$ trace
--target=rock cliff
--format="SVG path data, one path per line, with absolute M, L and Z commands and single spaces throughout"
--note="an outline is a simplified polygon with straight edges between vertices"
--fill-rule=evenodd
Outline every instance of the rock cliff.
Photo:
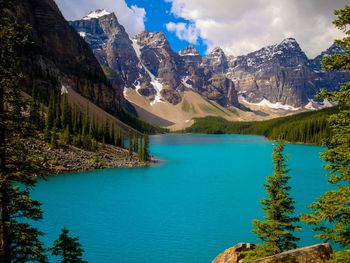
M 42 98 L 47 98 L 49 93 L 54 89 L 63 89 L 70 87 L 83 96 L 110 113 L 116 114 L 120 109 L 120 101 L 122 98 L 121 84 L 116 82 L 113 88 L 107 79 L 100 65 L 89 47 L 81 37 L 72 29 L 64 18 L 53 0 L 14 0 L 14 7 L 10 12 L 11 17 L 21 24 L 30 24 L 30 39 L 33 43 L 30 47 L 23 51 L 20 63 L 25 75 L 25 89 L 30 95 L 33 84 L 37 85 Z
M 227 60 L 225 55 L 221 49 L 216 50 L 204 60 L 193 47 L 189 47 L 177 53 L 172 50 L 164 34 L 160 32 L 143 32 L 130 39 L 123 27 L 119 24 L 115 15 L 104 10 L 96 10 L 93 16 L 89 15 L 80 20 L 70 22 L 71 26 L 81 35 L 90 46 L 100 63 L 122 76 L 122 83 L 126 89 L 134 89 L 141 95 L 148 98 L 151 104 L 166 101 L 174 105 L 179 104 L 183 98 L 182 92 L 186 90 L 193 90 L 225 107 L 234 106 L 239 106 L 237 93 L 234 87 L 234 83 L 223 74 L 223 65 Z

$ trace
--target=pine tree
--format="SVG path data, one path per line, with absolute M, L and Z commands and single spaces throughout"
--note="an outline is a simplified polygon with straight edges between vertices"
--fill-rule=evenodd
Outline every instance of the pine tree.
M 66 263 L 80 263 L 87 262 L 82 259 L 83 254 L 84 250 L 79 242 L 79 238 L 77 237 L 70 237 L 69 234 L 69 230 L 65 227 L 64 227 L 61 232 L 58 239 L 54 242 L 54 246 L 49 249 L 52 251 L 52 255 L 57 256 L 61 259 L 60 260 L 59 262 Z
M 120 145 L 121 143 L 120 147 L 125 148 L 124 141 L 125 143 L 125 137 L 123 136 L 125 136 L 123 131 L 120 131 Z
M 130 159 L 132 156 L 133 150 L 133 146 L 132 137 L 133 139 L 132 133 L 130 128 L 129 127 L 128 138 L 128 150 Z
M 107 144 L 111 143 L 110 142 L 110 127 L 108 119 L 106 118 L 103 125 L 103 142 Z
M 258 235 L 258 238 L 264 243 L 259 245 L 251 252 L 246 253 L 249 259 L 267 256 L 279 253 L 287 250 L 296 248 L 296 241 L 300 240 L 292 234 L 301 228 L 293 224 L 299 221 L 299 219 L 293 216 L 294 210 L 294 200 L 289 195 L 289 190 L 292 188 L 287 184 L 290 178 L 287 174 L 288 170 L 286 165 L 287 157 L 283 154 L 284 146 L 283 144 L 279 144 L 274 147 L 273 156 L 274 174 L 267 177 L 267 183 L 264 184 L 268 197 L 261 200 L 265 214 L 265 221 L 256 220 L 252 221 L 255 228 L 252 232 Z
M 54 124 L 54 118 L 55 114 L 54 105 L 54 97 L 52 96 L 50 96 L 49 105 L 48 104 L 48 109 L 46 117 L 45 125 L 45 129 L 49 131 L 53 128 Z
M 323 240 L 333 242 L 348 250 L 337 254 L 343 256 L 345 260 L 333 261 L 336 262 L 350 262 L 350 182 L 350 85 L 350 81 L 341 87 L 339 91 L 331 92 L 321 92 L 319 96 L 339 103 L 340 112 L 330 116 L 329 123 L 332 132 L 327 144 L 327 150 L 322 154 L 322 158 L 326 163 L 325 167 L 328 172 L 328 182 L 334 186 L 334 189 L 325 193 L 308 207 L 312 210 L 312 214 L 304 214 L 302 217 L 303 221 L 314 226 L 314 230 L 318 232 L 316 237 Z M 324 70 L 350 70 L 350 30 L 348 29 L 350 24 L 350 6 L 346 5 L 343 9 L 335 11 L 336 19 L 333 23 L 337 27 L 345 32 L 346 37 L 341 40 L 335 41 L 335 44 L 344 48 L 346 54 L 336 54 L 328 57 L 323 60 L 323 66 Z
M 51 138 L 50 143 L 53 148 L 57 148 L 58 146 L 58 133 L 56 128 L 54 128 L 51 132 Z
M 144 140 L 143 140 L 144 142 L 142 154 L 142 161 L 146 162 L 149 161 L 150 157 L 149 152 L 149 138 L 148 134 L 145 133 L 143 136 Z
M 33 81 L 32 94 L 30 106 L 30 117 L 29 117 L 32 124 L 37 127 L 40 125 L 40 104 L 38 98 L 38 90 L 35 81 Z
M 140 139 L 138 151 L 138 158 L 141 162 L 142 161 L 143 155 L 143 149 L 144 151 L 143 143 L 143 139 L 141 136 Z
M 69 106 L 67 94 L 64 94 L 62 102 L 61 113 L 61 126 L 64 130 L 69 124 L 70 126 L 70 108 Z
M 21 95 L 20 82 L 22 75 L 18 67 L 18 52 L 22 46 L 28 43 L 27 38 L 28 27 L 20 25 L 11 21 L 7 12 L 12 2 L 7 0 L 1 0 L 0 3 L 0 218 L 0 261 L 5 263 L 14 262 L 30 262 L 34 261 L 45 262 L 44 250 L 43 245 L 39 240 L 40 232 L 35 228 L 30 225 L 31 220 L 40 220 L 42 216 L 40 207 L 40 203 L 34 200 L 30 196 L 29 189 L 35 185 L 37 166 L 38 161 L 25 148 L 22 140 L 24 132 L 23 130 L 24 124 L 30 121 L 22 114 L 25 108 Z
M 62 128 L 61 127 L 61 98 L 57 91 L 54 91 L 54 127 L 58 129 Z
M 115 131 L 114 124 L 112 124 L 110 129 L 109 140 L 110 140 L 109 143 L 113 145 L 117 144 L 115 142 Z
M 138 150 L 139 146 L 138 141 L 139 141 L 137 133 L 134 133 L 134 141 L 133 150 L 136 154 L 137 153 L 139 149 Z

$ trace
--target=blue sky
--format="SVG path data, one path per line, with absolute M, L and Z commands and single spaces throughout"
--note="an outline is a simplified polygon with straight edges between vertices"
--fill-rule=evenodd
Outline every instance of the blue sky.
M 313 58 L 332 45 L 335 39 L 343 37 L 343 33 L 334 27 L 332 22 L 335 18 L 334 10 L 342 8 L 345 4 L 349 4 L 349 0 L 206 0 L 55 0 L 67 20 L 79 20 L 90 11 L 98 9 L 105 9 L 116 13 L 118 20 L 125 28 L 131 37 L 145 30 L 153 32 L 164 32 L 173 50 L 177 51 L 191 44 L 202 54 L 206 54 L 216 46 L 220 46 L 227 54 L 236 56 L 255 51 L 265 46 L 280 43 L 283 39 L 292 37 L 296 39 L 308 57 Z
M 161 0 L 126 0 L 127 5 L 130 6 L 135 5 L 146 10 L 145 29 L 151 32 L 164 32 L 171 46 L 174 51 L 178 51 L 190 45 L 194 46 L 203 56 L 207 48 L 207 46 L 203 42 L 200 37 L 197 44 L 193 44 L 188 42 L 184 40 L 180 40 L 173 32 L 169 32 L 166 27 L 166 24 L 170 22 L 181 23 L 188 23 L 188 21 L 182 18 L 174 16 L 171 12 L 171 3 Z

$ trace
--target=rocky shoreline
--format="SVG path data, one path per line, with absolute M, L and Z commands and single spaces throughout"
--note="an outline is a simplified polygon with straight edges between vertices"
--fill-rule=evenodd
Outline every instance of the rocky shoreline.
M 65 145 L 55 148 L 52 147 L 47 143 L 40 140 L 25 140 L 24 143 L 26 150 L 30 156 L 35 156 L 39 161 L 42 169 L 42 173 L 46 175 L 56 175 L 64 173 L 80 172 L 97 169 L 120 168 L 145 167 L 157 162 L 157 160 L 153 159 L 149 162 L 140 162 L 135 153 L 130 157 L 128 150 L 110 145 L 104 144 L 98 144 L 98 150 L 94 152 L 75 147 L 71 145 Z

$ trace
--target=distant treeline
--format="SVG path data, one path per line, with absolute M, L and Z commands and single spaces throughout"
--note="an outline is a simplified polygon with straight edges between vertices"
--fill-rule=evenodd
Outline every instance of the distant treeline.
M 208 117 L 195 119 L 195 123 L 190 127 L 185 130 L 185 132 L 196 133 L 219 134 L 249 134 L 262 135 L 272 140 L 278 140 L 291 142 L 315 144 L 321 145 L 325 139 L 329 137 L 330 131 L 327 120 L 328 116 L 339 111 L 337 107 L 334 107 L 316 111 L 306 112 L 290 116 L 282 117 L 264 121 L 244 122 L 231 122 L 219 117 Z

